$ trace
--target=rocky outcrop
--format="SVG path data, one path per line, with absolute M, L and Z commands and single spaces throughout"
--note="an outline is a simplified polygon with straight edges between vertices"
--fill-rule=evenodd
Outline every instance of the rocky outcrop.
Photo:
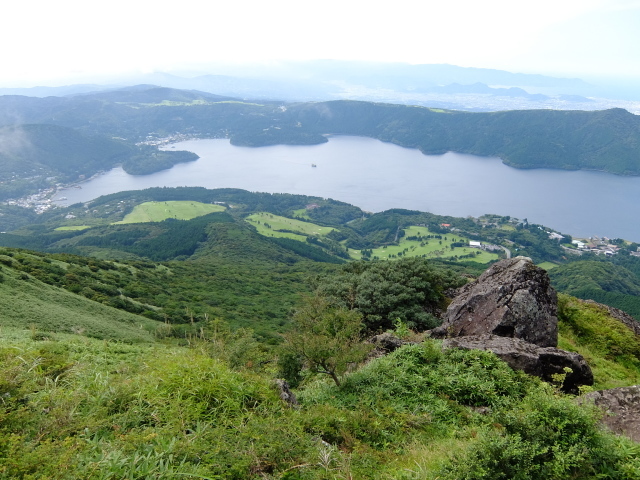
M 568 393 L 577 394 L 579 385 L 593 385 L 594 379 L 591 369 L 581 355 L 551 347 L 540 347 L 516 338 L 509 338 L 493 335 L 479 335 L 454 338 L 444 340 L 442 348 L 456 348 L 482 350 L 490 350 L 514 369 L 523 371 L 528 374 L 537 376 L 546 381 L 553 381 L 553 374 L 564 374 L 567 366 L 572 372 L 567 374 L 562 386 L 562 390 Z
M 373 344 L 374 347 L 367 356 L 367 361 L 369 361 L 386 355 L 405 345 L 414 344 L 415 342 L 404 341 L 390 332 L 386 332 L 374 336 L 368 339 L 367 342 Z
M 431 331 L 431 336 L 437 338 L 457 337 L 489 334 L 520 339 L 542 347 L 557 347 L 557 294 L 550 284 L 550 280 L 545 270 L 534 265 L 529 257 L 517 257 L 497 262 L 481 275 L 477 280 L 462 287 L 446 311 L 445 320 L 441 326 Z
M 285 402 L 285 404 L 291 408 L 298 408 L 298 402 L 296 397 L 294 393 L 290 389 L 288 382 L 282 379 L 276 379 L 274 383 L 279 393 L 280 398 Z
M 376 350 L 380 350 L 382 353 L 387 354 L 392 352 L 404 345 L 407 342 L 405 342 L 396 336 L 390 333 L 386 332 L 381 334 L 373 336 L 367 341 L 374 345 Z
M 637 442 L 640 442 L 640 386 L 635 386 L 625 387 L 593 392 L 580 397 L 580 403 L 592 402 L 604 411 L 604 416 L 600 421 L 615 433 L 625 435 Z

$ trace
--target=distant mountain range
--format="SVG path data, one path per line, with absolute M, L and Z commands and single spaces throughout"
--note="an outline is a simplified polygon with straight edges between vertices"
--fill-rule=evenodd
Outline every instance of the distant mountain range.
M 39 97 L 76 95 L 115 89 L 134 84 L 149 84 L 183 90 L 195 90 L 205 93 L 245 99 L 299 101 L 320 101 L 343 99 L 392 102 L 471 111 L 487 111 L 546 108 L 591 110 L 609 108 L 615 106 L 640 111 L 640 106 L 630 102 L 629 91 L 621 97 L 628 100 L 605 100 L 616 97 L 621 90 L 590 84 L 579 78 L 560 78 L 542 75 L 514 73 L 500 70 L 462 67 L 451 65 L 415 65 L 396 63 L 353 62 L 326 60 L 272 64 L 265 66 L 244 66 L 228 65 L 211 67 L 211 73 L 178 75 L 163 72 L 112 79 L 104 84 L 82 84 L 57 87 L 0 88 L 0 95 L 21 95 Z M 640 100 L 640 92 L 635 99 Z

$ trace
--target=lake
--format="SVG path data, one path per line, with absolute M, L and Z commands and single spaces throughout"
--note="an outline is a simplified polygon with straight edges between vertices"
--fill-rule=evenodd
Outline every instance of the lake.
M 251 191 L 301 194 L 331 198 L 353 204 L 367 211 L 376 212 L 392 208 L 404 208 L 462 217 L 492 213 L 511 216 L 541 224 L 578 237 L 597 235 L 623 238 L 640 242 L 640 177 L 622 177 L 599 172 L 540 169 L 520 170 L 506 166 L 497 158 L 481 157 L 450 152 L 443 155 L 427 156 L 418 151 L 364 137 L 330 136 L 328 143 L 311 146 L 275 146 L 255 148 L 232 146 L 228 140 L 191 140 L 175 144 L 169 148 L 193 151 L 202 158 L 194 162 L 176 165 L 171 169 L 144 176 L 127 175 L 120 167 L 81 183 L 82 188 L 65 189 L 57 194 L 57 203 L 66 205 L 90 200 L 106 194 L 152 187 L 199 186 L 210 188 L 239 188 Z

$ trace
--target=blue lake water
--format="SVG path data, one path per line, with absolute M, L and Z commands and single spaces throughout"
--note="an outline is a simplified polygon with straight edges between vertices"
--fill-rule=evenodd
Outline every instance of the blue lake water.
M 228 140 L 192 140 L 179 143 L 170 148 L 193 151 L 200 156 L 199 160 L 149 175 L 133 176 L 118 168 L 84 182 L 81 189 L 71 188 L 58 193 L 57 198 L 68 197 L 59 204 L 85 202 L 103 195 L 126 190 L 135 190 L 158 186 L 200 186 L 208 188 L 230 187 L 262 192 L 303 194 L 336 199 L 356 205 L 367 211 L 377 212 L 392 208 L 404 208 L 462 217 L 492 213 L 528 219 L 529 223 L 539 223 L 574 236 L 598 235 L 640 241 L 640 177 L 623 177 L 597 172 L 551 170 L 547 169 L 519 170 L 502 164 L 500 159 L 453 153 L 428 157 L 414 149 L 409 149 L 365 137 L 331 136 L 328 143 L 312 146 L 277 146 L 254 148 L 232 146 Z

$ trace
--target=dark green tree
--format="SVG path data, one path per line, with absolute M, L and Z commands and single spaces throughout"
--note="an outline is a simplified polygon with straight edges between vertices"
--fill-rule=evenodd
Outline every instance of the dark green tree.
M 345 265 L 339 273 L 322 279 L 317 288 L 319 294 L 330 298 L 338 304 L 351 310 L 357 310 L 362 316 L 366 329 L 371 332 L 393 328 L 394 321 L 398 319 L 415 329 L 423 330 L 435 327 L 439 324 L 436 314 L 445 307 L 445 290 L 463 285 L 466 281 L 451 271 L 434 267 L 425 259 L 416 257 L 406 258 L 391 262 L 353 262 Z

